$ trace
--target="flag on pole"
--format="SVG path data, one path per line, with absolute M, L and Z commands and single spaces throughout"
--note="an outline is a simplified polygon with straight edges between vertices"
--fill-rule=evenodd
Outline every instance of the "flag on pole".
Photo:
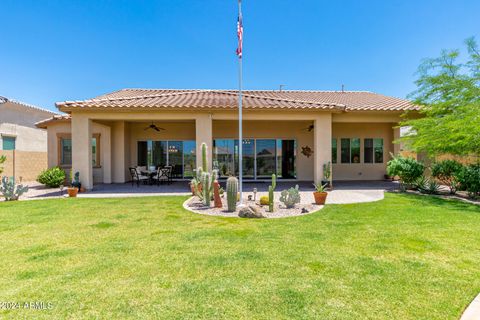
M 243 38 L 243 28 L 242 15 L 240 11 L 239 14 L 237 22 L 237 30 L 238 42 L 238 46 L 236 50 L 236 54 L 237 54 L 239 58 L 242 58 L 242 54 Z

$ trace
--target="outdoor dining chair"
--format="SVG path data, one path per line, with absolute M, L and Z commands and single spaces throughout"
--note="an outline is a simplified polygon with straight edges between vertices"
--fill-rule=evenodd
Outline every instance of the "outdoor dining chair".
M 131 167 L 129 169 L 131 175 L 131 179 L 132 185 L 133 186 L 136 181 L 138 188 L 140 184 L 140 182 L 144 182 L 145 184 L 149 181 L 149 177 L 142 174 L 138 172 L 137 168 Z
M 170 183 L 170 169 L 168 168 L 158 168 L 157 171 L 157 178 L 156 176 L 157 183 L 158 185 L 164 182 Z

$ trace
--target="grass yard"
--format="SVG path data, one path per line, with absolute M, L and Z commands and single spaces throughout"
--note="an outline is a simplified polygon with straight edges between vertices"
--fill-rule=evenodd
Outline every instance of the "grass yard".
M 42 301 L 54 304 L 52 310 L 0 310 L 0 318 L 89 319 L 93 318 L 114 319 L 155 318 L 176 319 L 192 318 L 259 319 L 314 318 L 325 319 L 458 319 L 463 310 L 480 290 L 480 207 L 432 198 L 407 195 L 387 194 L 384 201 L 354 205 L 331 205 L 316 213 L 303 217 L 266 220 L 254 220 L 201 216 L 186 211 L 181 207 L 184 197 L 157 197 L 113 199 L 65 199 L 0 203 L 0 302 Z

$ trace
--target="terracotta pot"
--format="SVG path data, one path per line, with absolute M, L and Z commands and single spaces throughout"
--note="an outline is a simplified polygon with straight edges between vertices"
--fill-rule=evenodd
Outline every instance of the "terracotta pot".
M 69 197 L 76 197 L 78 192 L 78 188 L 67 188 L 67 190 Z
M 190 185 L 192 195 L 195 195 L 195 189 L 193 184 L 191 182 Z M 202 184 L 200 183 L 197 184 L 197 189 L 200 194 L 202 191 Z
M 324 205 L 328 194 L 327 192 L 314 192 L 315 203 L 318 205 Z

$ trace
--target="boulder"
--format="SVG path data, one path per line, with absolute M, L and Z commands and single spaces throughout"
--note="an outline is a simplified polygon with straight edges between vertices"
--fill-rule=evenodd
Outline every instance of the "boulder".
M 240 208 L 238 215 L 239 217 L 246 218 L 265 218 L 259 207 L 253 206 L 247 206 Z

